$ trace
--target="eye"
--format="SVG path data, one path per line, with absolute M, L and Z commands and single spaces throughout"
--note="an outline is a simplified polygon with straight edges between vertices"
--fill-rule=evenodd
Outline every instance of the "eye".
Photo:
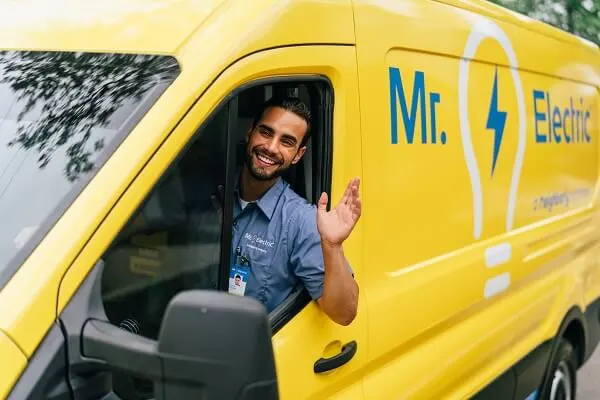
M 259 128 L 259 133 L 263 136 L 267 137 L 272 136 L 272 132 L 269 130 L 265 128 Z
M 282 142 L 286 147 L 292 147 L 296 144 L 295 143 L 293 140 L 289 139 L 283 139 Z

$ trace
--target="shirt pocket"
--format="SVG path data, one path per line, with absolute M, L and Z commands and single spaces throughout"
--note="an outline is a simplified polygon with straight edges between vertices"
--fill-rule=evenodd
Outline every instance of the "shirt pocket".
M 273 273 L 274 272 L 273 268 L 278 268 L 272 264 L 274 257 L 251 248 L 244 252 L 248 258 L 250 266 L 250 276 L 249 285 L 250 291 L 249 295 L 257 298 L 266 305 L 270 298 L 270 294 L 272 290 L 272 286 L 274 278 Z

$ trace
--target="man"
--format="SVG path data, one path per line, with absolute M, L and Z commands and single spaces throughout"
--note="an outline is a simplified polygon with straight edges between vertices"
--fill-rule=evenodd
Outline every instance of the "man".
M 270 312 L 288 296 L 297 284 L 303 284 L 311 296 L 331 319 L 341 325 L 349 325 L 356 316 L 358 299 L 358 287 L 343 251 L 342 242 L 348 237 L 361 215 L 361 203 L 358 195 L 359 179 L 351 179 L 338 206 L 327 212 L 327 193 L 322 193 L 317 206 L 312 205 L 295 193 L 281 177 L 284 172 L 300 161 L 306 150 L 306 144 L 310 136 L 311 116 L 307 106 L 295 98 L 269 101 L 255 118 L 246 137 L 246 157 L 235 194 L 233 222 L 233 246 L 232 271 L 247 271 L 247 280 L 244 295 L 259 299 Z

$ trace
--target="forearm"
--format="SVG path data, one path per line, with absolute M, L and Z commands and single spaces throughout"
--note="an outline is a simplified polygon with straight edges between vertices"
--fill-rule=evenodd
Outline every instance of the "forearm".
M 319 300 L 319 304 L 332 320 L 342 325 L 348 325 L 353 321 L 356 315 L 358 302 L 358 286 L 351 273 L 341 245 L 331 245 L 326 243 L 322 243 L 323 254 L 325 266 L 323 294 Z

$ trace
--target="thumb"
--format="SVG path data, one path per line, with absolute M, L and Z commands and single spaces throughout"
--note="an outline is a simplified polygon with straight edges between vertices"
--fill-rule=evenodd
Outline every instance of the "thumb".
M 328 200 L 328 196 L 326 192 L 322 192 L 318 202 L 318 210 L 321 212 L 325 212 L 326 210 Z

